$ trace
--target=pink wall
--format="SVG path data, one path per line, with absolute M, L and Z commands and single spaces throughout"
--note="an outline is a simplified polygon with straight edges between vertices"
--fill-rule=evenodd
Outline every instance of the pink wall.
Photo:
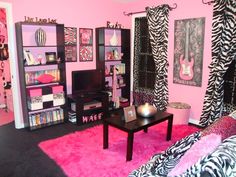
M 96 1 L 90 0 L 80 0 L 76 1 L 72 0 L 59 0 L 61 1 L 53 0 L 49 1 L 45 0 L 38 1 L 38 2 L 27 0 L 17 1 L 19 0 L 6 0 L 4 1 L 12 3 L 13 14 L 13 18 L 14 22 L 23 21 L 25 16 L 31 17 L 48 18 L 52 18 L 57 19 L 57 23 L 62 23 L 66 26 L 71 27 L 82 28 L 86 27 L 91 28 L 101 27 L 106 25 L 106 21 L 117 22 L 115 21 L 122 22 L 122 18 L 127 19 L 123 15 L 119 13 L 116 9 L 121 9 L 122 4 L 106 0 L 100 0 L 99 3 L 93 3 Z M 68 89 L 68 93 L 71 93 L 71 71 L 75 70 L 92 69 L 96 68 L 95 57 L 95 36 L 94 39 L 94 62 L 87 62 L 67 63 L 67 75 Z
M 4 0 L 2 1 L 12 3 L 13 17 L 13 21 L 15 22 L 24 20 L 24 16 L 46 18 L 56 18 L 58 23 L 62 23 L 69 27 L 74 27 L 81 28 L 85 27 L 92 28 L 101 27 L 106 25 L 106 21 L 116 22 L 117 21 L 122 24 L 126 28 L 131 28 L 131 17 L 123 16 L 123 11 L 130 12 L 144 10 L 146 6 L 156 6 L 160 4 L 168 3 L 170 5 L 177 2 L 178 8 L 170 12 L 169 21 L 169 34 L 168 55 L 169 65 L 169 83 L 170 101 L 180 101 L 188 103 L 192 106 L 190 117 L 194 120 L 199 120 L 202 108 L 203 101 L 209 73 L 208 66 L 211 60 L 211 30 L 212 10 L 212 6 L 204 5 L 201 1 L 177 0 L 174 1 L 162 0 L 158 2 L 155 0 L 139 0 L 123 3 L 122 0 L 101 0 L 97 1 L 91 0 L 80 0 L 76 1 L 72 0 L 43 0 L 39 1 L 23 0 Z M 192 18 L 196 18 L 199 17 L 205 17 L 205 38 L 203 62 L 203 72 L 202 87 L 193 87 L 177 84 L 173 84 L 173 60 L 174 36 L 173 32 L 174 26 L 174 20 L 179 19 Z M 67 72 L 68 92 L 71 93 L 71 71 L 76 70 L 89 69 L 95 68 L 95 62 L 78 62 L 74 63 L 67 63 Z M 95 37 L 94 39 L 94 45 L 95 43 Z

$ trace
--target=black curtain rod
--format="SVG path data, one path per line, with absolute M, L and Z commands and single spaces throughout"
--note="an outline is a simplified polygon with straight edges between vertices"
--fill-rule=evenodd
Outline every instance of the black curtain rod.
M 211 5 L 211 4 L 215 2 L 212 0 L 213 1 L 204 2 L 204 0 L 202 0 L 202 3 L 205 4 Z
M 139 11 L 137 12 L 132 12 L 128 13 L 124 12 L 122 13 L 126 16 L 129 16 L 135 14 L 143 13 L 147 11 Z M 172 10 L 177 8 L 177 4 L 175 3 L 174 2 L 174 7 L 170 7 L 171 11 Z

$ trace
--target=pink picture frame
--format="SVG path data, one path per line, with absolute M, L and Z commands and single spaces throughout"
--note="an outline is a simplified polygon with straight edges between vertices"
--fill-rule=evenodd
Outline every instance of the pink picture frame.
M 89 28 L 80 28 L 79 31 L 79 35 L 80 45 L 93 45 L 93 29 Z

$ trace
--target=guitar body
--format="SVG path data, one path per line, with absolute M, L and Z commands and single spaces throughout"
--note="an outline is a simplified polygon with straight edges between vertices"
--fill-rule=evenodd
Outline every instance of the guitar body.
M 194 59 L 192 56 L 189 62 L 187 58 L 186 60 L 182 54 L 180 57 L 179 63 L 180 61 L 180 70 L 179 75 L 182 80 L 192 80 L 193 78 L 194 73 L 193 72 Z

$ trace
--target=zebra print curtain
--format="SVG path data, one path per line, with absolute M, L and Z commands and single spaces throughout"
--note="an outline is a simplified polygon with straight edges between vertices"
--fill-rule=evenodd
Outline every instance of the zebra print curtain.
M 200 125 L 204 127 L 209 125 L 221 116 L 223 105 L 223 97 L 224 93 L 223 86 L 224 82 L 223 77 L 233 59 L 236 54 L 236 20 L 235 16 L 236 12 L 236 0 L 215 0 L 213 10 L 212 33 L 212 61 L 209 67 L 210 69 L 210 73 L 208 82 L 208 86 L 206 91 L 202 113 L 200 119 Z
M 168 23 L 169 19 L 168 18 L 170 7 L 167 5 L 163 5 L 153 8 L 147 8 L 147 14 L 149 33 L 150 37 L 150 41 L 152 49 L 152 52 L 155 64 L 156 74 L 154 90 L 154 105 L 157 109 L 161 110 L 165 110 L 168 103 L 168 95 L 169 97 L 168 90 L 167 69 L 168 63 L 167 58 L 168 36 Z
M 154 98 L 153 94 L 153 90 L 148 88 L 140 87 L 139 83 L 140 81 L 139 64 L 140 66 L 140 58 L 139 54 L 141 53 L 141 42 L 140 38 L 141 34 L 141 26 L 147 25 L 146 24 L 146 17 L 138 17 L 140 18 L 135 18 L 135 22 L 134 41 L 134 56 L 133 73 L 133 77 L 134 81 L 133 86 L 134 87 L 133 92 L 134 104 L 137 105 L 141 105 L 145 103 L 153 104 L 153 100 Z

